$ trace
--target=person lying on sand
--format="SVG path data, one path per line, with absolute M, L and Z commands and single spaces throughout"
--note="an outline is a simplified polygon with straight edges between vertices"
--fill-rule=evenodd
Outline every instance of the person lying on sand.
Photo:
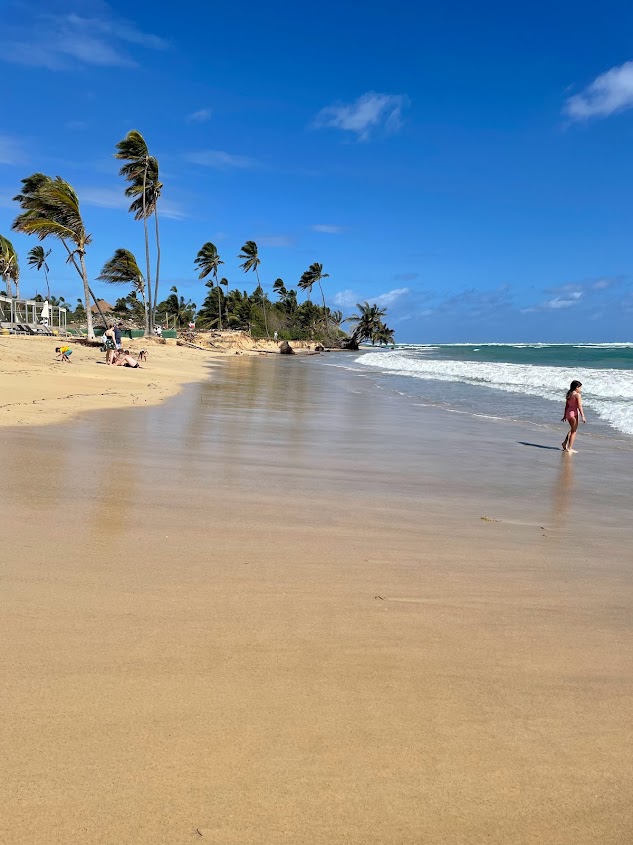
M 57 360 L 63 363 L 72 363 L 69 356 L 72 355 L 72 349 L 66 345 L 67 346 L 58 347 L 54 350 L 57 354 Z
M 133 357 L 129 354 L 123 352 L 117 354 L 113 362 L 115 366 L 125 366 L 131 368 L 141 368 L 139 362 Z

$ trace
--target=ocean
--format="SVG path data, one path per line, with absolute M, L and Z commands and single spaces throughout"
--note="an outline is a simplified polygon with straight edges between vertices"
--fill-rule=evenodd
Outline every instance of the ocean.
M 329 357 L 326 363 L 353 370 L 374 382 L 376 388 L 396 391 L 418 403 L 434 405 L 456 412 L 482 417 L 519 420 L 548 428 L 559 427 L 562 434 L 566 428 L 561 422 L 566 390 L 573 378 L 583 382 L 583 401 L 588 424 L 580 433 L 629 440 L 633 435 L 633 343 L 591 344 L 479 344 L 400 344 L 393 350 L 362 350 L 345 358 Z

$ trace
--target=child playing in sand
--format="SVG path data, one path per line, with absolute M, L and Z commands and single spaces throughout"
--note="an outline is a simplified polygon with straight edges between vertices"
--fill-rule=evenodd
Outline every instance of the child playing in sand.
M 72 363 L 69 356 L 72 355 L 72 349 L 66 345 L 67 346 L 58 347 L 54 350 L 57 354 L 57 360 L 63 363 Z
M 581 389 L 582 385 L 580 381 L 573 380 L 566 395 L 566 402 L 564 414 L 562 421 L 567 421 L 570 426 L 570 430 L 562 444 L 562 450 L 575 454 L 577 450 L 573 448 L 580 417 L 585 424 L 586 422 L 581 399 Z

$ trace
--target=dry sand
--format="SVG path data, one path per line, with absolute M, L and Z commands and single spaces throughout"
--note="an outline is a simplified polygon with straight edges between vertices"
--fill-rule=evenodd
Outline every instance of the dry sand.
M 136 355 L 140 349 L 148 349 L 148 359 L 141 370 L 106 367 L 104 354 L 95 346 L 87 346 L 77 342 L 45 337 L 0 337 L 0 427 L 10 425 L 43 425 L 60 421 L 86 411 L 92 410 L 156 404 L 175 394 L 186 384 L 206 377 L 212 365 L 211 358 L 226 355 L 256 355 L 262 352 L 278 352 L 278 342 L 264 340 L 254 341 L 244 332 L 223 332 L 211 336 L 201 334 L 197 342 L 206 347 L 204 351 L 176 345 L 176 341 L 166 340 L 162 343 L 150 339 L 124 340 L 124 347 Z M 56 360 L 55 347 L 68 343 L 73 350 L 72 364 L 62 364 Z M 298 352 L 309 352 L 315 345 L 307 342 L 292 342 Z
M 0 650 L 2 678 L 0 842 L 40 845 L 184 845 L 191 842 L 248 845 L 626 845 L 633 840 L 632 698 L 633 694 L 630 488 L 631 454 L 593 445 L 584 461 L 516 444 L 534 438 L 534 431 L 465 420 L 371 392 L 353 374 L 273 357 L 224 360 L 207 383 L 193 384 L 162 407 L 104 412 L 55 426 L 7 428 L 2 433 L 5 492 Z

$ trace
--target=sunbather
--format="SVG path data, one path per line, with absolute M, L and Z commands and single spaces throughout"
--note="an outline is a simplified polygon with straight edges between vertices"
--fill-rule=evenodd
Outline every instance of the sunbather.
M 134 358 L 130 355 L 125 353 L 118 353 L 115 358 L 113 362 L 115 366 L 125 366 L 131 368 L 141 368 L 139 362 Z

